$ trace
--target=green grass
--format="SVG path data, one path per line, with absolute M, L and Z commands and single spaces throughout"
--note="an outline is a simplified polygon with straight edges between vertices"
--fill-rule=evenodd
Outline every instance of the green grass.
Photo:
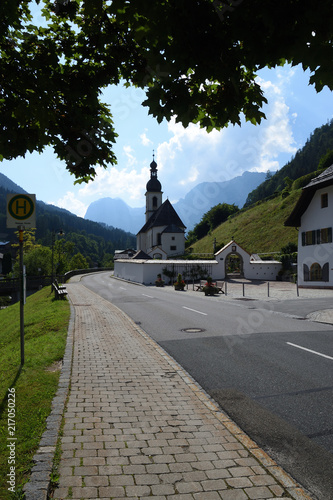
M 213 253 L 213 242 L 215 237 L 217 245 L 226 244 L 233 239 L 249 253 L 257 253 L 274 252 L 278 251 L 289 242 L 297 243 L 298 233 L 294 227 L 284 227 L 284 222 L 291 212 L 297 201 L 302 190 L 296 190 L 284 199 L 280 196 L 268 201 L 256 204 L 255 206 L 245 211 L 239 213 L 219 226 L 208 235 L 192 245 L 193 253 Z
M 60 372 L 46 370 L 54 363 L 62 359 L 65 349 L 70 311 L 68 300 L 55 301 L 49 286 L 27 298 L 24 309 L 25 321 L 25 365 L 20 369 L 21 356 L 20 351 L 20 314 L 19 303 L 0 311 L 0 448 L 0 496 L 1 500 L 20 498 L 19 492 L 23 484 L 28 480 L 30 471 L 33 464 L 32 458 L 37 449 L 41 436 L 45 429 L 45 421 L 50 412 L 52 400 L 57 390 Z M 8 490 L 9 456 L 8 439 L 8 391 L 11 387 L 15 389 L 15 413 L 16 426 L 15 430 L 16 444 L 15 455 L 16 495 L 11 494 Z

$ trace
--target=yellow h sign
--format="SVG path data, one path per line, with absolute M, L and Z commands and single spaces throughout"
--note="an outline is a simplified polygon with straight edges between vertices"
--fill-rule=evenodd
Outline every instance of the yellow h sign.
M 36 227 L 36 221 L 35 206 L 36 202 L 35 195 L 16 194 L 16 195 L 9 194 L 7 197 L 7 228 L 16 228 L 20 226 L 29 227 Z

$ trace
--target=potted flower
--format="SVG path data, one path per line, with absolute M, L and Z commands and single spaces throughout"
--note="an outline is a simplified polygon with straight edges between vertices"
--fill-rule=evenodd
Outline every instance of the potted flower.
M 157 278 L 155 281 L 155 286 L 158 287 L 163 287 L 165 282 L 164 281 L 163 279 L 162 281 L 162 277 L 160 273 L 159 275 L 158 273 Z
M 182 276 L 179 272 L 176 283 L 175 281 L 174 284 L 175 291 L 176 290 L 184 290 L 185 285 L 185 281 L 182 278 Z
M 204 296 L 217 294 L 219 290 L 218 289 L 212 282 L 212 278 L 210 277 L 208 277 L 206 282 L 202 290 L 203 290 L 205 294 L 206 295 Z

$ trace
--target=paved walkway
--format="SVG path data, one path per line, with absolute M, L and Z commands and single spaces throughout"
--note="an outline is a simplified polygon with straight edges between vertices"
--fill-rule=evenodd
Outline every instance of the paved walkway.
M 120 310 L 84 287 L 79 281 L 72 281 L 67 287 L 74 314 L 74 348 L 69 396 L 64 421 L 59 487 L 53 492 L 56 499 L 106 499 L 119 500 L 125 498 L 147 500 L 232 500 L 287 498 L 304 499 L 311 498 L 223 413 L 218 408 L 182 368 Z

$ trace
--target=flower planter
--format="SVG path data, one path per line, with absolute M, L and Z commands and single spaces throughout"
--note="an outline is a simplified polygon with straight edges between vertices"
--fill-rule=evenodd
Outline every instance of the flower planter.
M 174 284 L 174 289 L 177 290 L 184 290 L 185 285 L 180 284 L 178 285 L 179 284 Z
M 218 294 L 218 288 L 214 286 L 205 286 L 203 289 L 205 296 L 210 295 Z

